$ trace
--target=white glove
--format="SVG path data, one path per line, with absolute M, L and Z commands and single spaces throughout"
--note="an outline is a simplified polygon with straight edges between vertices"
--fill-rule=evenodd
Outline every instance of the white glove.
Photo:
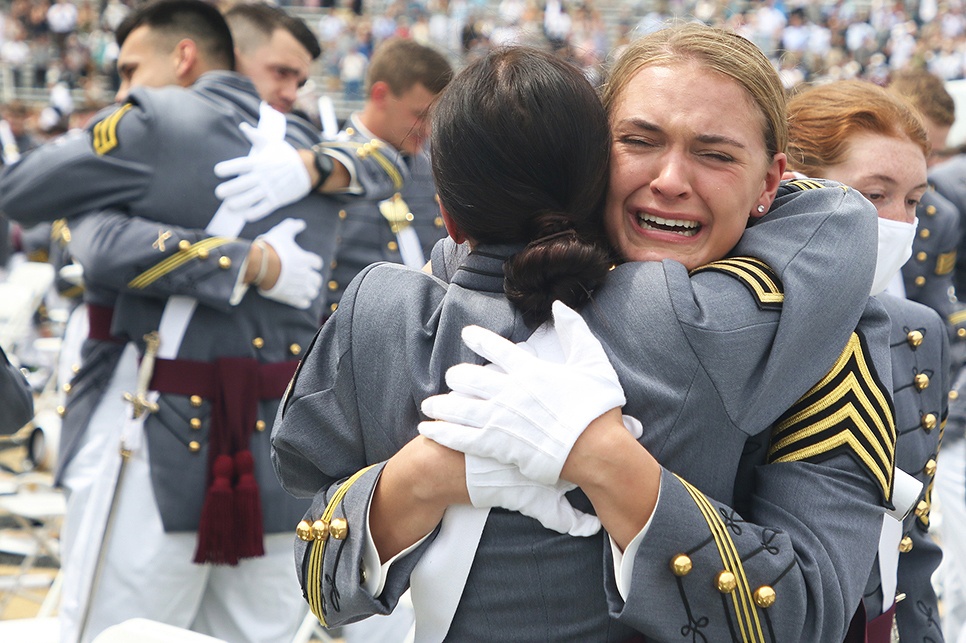
M 243 122 L 238 126 L 253 145 L 249 155 L 220 162 L 214 166 L 214 173 L 221 178 L 236 177 L 217 185 L 215 195 L 224 201 L 224 205 L 248 221 L 260 220 L 279 208 L 299 200 L 311 191 L 310 176 L 297 150 L 285 140 L 286 126 L 286 117 L 263 102 L 260 109 L 260 117 L 257 128 Z
M 463 395 L 444 394 L 427 398 L 422 405 L 423 413 L 442 422 L 424 422 L 419 425 L 420 433 L 447 447 L 466 453 L 493 458 L 504 463 L 517 465 L 523 474 L 538 482 L 554 485 L 576 440 L 592 421 L 610 409 L 623 406 L 626 400 L 616 374 L 600 344 L 580 316 L 560 302 L 554 302 L 553 309 L 556 329 L 565 361 L 560 363 L 541 360 L 520 347 L 492 332 L 477 326 L 467 326 L 462 333 L 463 341 L 476 353 L 500 367 L 503 373 L 477 365 L 461 364 L 447 370 L 446 381 L 452 391 Z
M 323 262 L 319 255 L 302 249 L 295 240 L 296 236 L 306 228 L 306 222 L 300 219 L 288 218 L 279 223 L 266 233 L 257 237 L 273 248 L 280 259 L 280 274 L 274 286 L 267 290 L 259 289 L 259 293 L 263 296 L 300 309 L 309 308 L 319 293 L 322 285 L 322 276 L 320 272 Z
M 500 507 L 521 513 L 539 521 L 545 528 L 579 537 L 594 535 L 600 528 L 600 521 L 596 516 L 579 511 L 572 506 L 564 495 L 577 486 L 560 480 L 554 485 L 547 485 L 533 481 L 522 474 L 516 466 L 499 462 L 493 459 L 465 453 L 466 482 L 471 502 L 476 508 Z M 625 415 L 623 420 L 630 433 L 639 439 L 643 425 L 635 418 Z

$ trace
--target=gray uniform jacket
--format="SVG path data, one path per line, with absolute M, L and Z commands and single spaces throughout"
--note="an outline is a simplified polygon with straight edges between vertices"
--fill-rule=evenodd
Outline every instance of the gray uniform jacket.
M 335 310 L 348 283 L 366 266 L 381 261 L 403 263 L 394 225 L 411 227 L 418 237 L 424 256 L 428 260 L 435 242 L 447 235 L 436 200 L 429 155 L 425 150 L 414 156 L 404 155 L 385 142 L 374 138 L 362 125 L 357 115 L 353 115 L 349 125 L 340 134 L 336 145 L 353 150 L 364 158 L 382 156 L 397 169 L 395 189 L 388 197 L 371 192 L 366 197 L 347 199 L 340 211 L 340 224 L 337 241 L 336 255 L 328 288 L 327 314 Z M 393 223 L 385 216 L 394 212 L 401 214 L 404 220 Z
M 659 503 L 637 555 L 627 601 L 617 593 L 609 545 L 603 535 L 577 539 L 541 528 L 539 523 L 514 512 L 491 510 L 447 641 L 509 638 L 515 641 L 620 641 L 640 631 L 649 639 L 840 641 L 858 604 L 875 555 L 894 444 L 888 365 L 888 319 L 879 304 L 867 299 L 874 248 L 875 213 L 855 191 L 838 187 L 782 194 L 775 210 L 747 232 L 735 255 L 747 255 L 755 247 L 764 264 L 747 258 L 720 263 L 692 276 L 676 262 L 625 264 L 612 271 L 583 313 L 608 352 L 630 401 L 624 411 L 640 418 L 646 428 L 641 441 L 665 465 Z M 452 285 L 417 272 L 382 264 L 367 269 L 351 284 L 339 312 L 325 325 L 304 359 L 276 420 L 272 454 L 282 482 L 293 493 L 314 498 L 306 519 L 345 518 L 346 537 L 296 543 L 296 567 L 313 611 L 334 626 L 393 609 L 428 541 L 391 566 L 381 596 L 369 596 L 360 581 L 368 501 L 384 462 L 416 435 L 421 400 L 444 389 L 445 369 L 460 361 L 480 361 L 459 340 L 463 325 L 477 323 L 517 341 L 530 334 L 503 295 L 502 262 L 507 248 L 477 248 L 452 275 Z M 815 408 L 857 411 L 856 422 L 824 424 L 839 446 L 809 444 L 809 431 L 822 421 Z M 774 437 L 768 427 L 828 373 L 827 383 L 777 425 Z M 872 405 L 857 410 L 835 384 L 843 382 Z M 584 495 L 574 492 L 572 503 L 591 511 Z M 434 269 L 447 263 L 443 252 L 433 252 Z M 733 570 L 737 584 L 719 572 Z
M 942 641 L 936 596 L 930 579 L 942 557 L 941 550 L 928 533 L 932 484 L 945 423 L 949 380 L 949 352 L 942 319 L 932 310 L 920 304 L 883 294 L 876 297 L 884 306 L 892 321 L 891 344 L 893 387 L 897 428 L 896 466 L 923 482 L 923 492 L 914 509 L 904 521 L 897 580 L 897 592 L 906 596 L 896 606 L 896 622 L 901 641 Z M 875 564 L 865 594 L 866 614 L 871 619 L 881 613 L 883 601 L 878 564 Z
M 0 347 L 0 435 L 9 435 L 15 432 L 25 425 L 31 418 L 33 414 L 33 398 L 29 385 L 20 370 L 10 363 L 4 351 Z
M 327 266 L 334 254 L 337 211 L 330 200 L 314 194 L 242 229 L 239 239 L 212 237 L 202 231 L 220 204 L 213 192 L 219 180 L 211 169 L 219 161 L 247 154 L 251 145 L 238 128 L 239 122 L 257 123 L 260 100 L 248 79 L 229 72 L 210 72 L 189 88 L 136 89 L 126 104 L 85 131 L 31 152 L 0 176 L 0 207 L 14 218 L 25 221 L 80 214 L 113 207 L 114 212 L 96 215 L 81 232 L 90 251 L 82 260 L 92 280 L 110 283 L 109 274 L 129 280 L 115 302 L 112 333 L 140 342 L 144 334 L 156 329 L 169 294 L 188 294 L 199 301 L 179 350 L 178 359 L 212 362 L 222 357 L 248 357 L 265 364 L 295 360 L 317 330 L 324 303 L 321 295 L 308 310 L 299 310 L 261 296 L 252 288 L 236 306 L 228 305 L 251 242 L 287 217 L 303 219 L 309 226 L 296 238 L 300 246 L 321 256 Z M 209 401 L 186 395 L 161 395 L 159 412 L 150 416 L 146 424 L 154 489 L 166 531 L 195 530 L 205 490 Z M 279 488 L 270 463 L 268 433 L 262 430 L 275 414 L 278 400 L 262 400 L 250 440 L 261 491 L 265 532 L 279 532 L 304 512 L 304 505 Z M 287 139 L 299 148 L 318 142 L 314 130 L 298 118 L 290 117 Z M 118 265 L 132 266 L 132 253 L 144 261 L 138 269 L 122 273 Z M 151 236 L 127 233 L 156 221 Z M 128 227 L 118 224 L 118 213 L 132 217 Z M 100 377 L 114 369 L 108 358 Z

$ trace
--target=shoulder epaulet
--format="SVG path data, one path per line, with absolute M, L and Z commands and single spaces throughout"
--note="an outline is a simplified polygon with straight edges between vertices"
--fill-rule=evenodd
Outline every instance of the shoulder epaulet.
M 92 142 L 94 150 L 98 155 L 107 154 L 118 146 L 117 129 L 119 123 L 121 119 L 132 107 L 132 102 L 127 102 L 98 123 L 94 125 L 92 132 Z
M 689 273 L 692 275 L 707 271 L 718 271 L 735 277 L 750 291 L 760 309 L 776 310 L 781 308 L 784 298 L 782 282 L 769 265 L 757 258 L 745 256 L 739 256 L 712 262 L 694 269 Z
M 321 147 L 336 150 L 341 150 L 349 154 L 351 149 L 360 160 L 370 158 L 376 162 L 391 179 L 396 190 L 402 189 L 403 183 L 403 178 L 401 173 L 394 163 L 382 151 L 384 144 L 376 138 L 367 143 L 362 143 L 350 141 L 327 141 L 322 143 Z
M 779 418 L 773 429 L 767 459 L 769 463 L 804 461 L 820 462 L 842 452 L 851 455 L 874 481 L 881 492 L 884 503 L 891 507 L 895 456 L 896 432 L 891 398 L 868 357 L 868 349 L 862 335 L 855 332 L 828 374 Z

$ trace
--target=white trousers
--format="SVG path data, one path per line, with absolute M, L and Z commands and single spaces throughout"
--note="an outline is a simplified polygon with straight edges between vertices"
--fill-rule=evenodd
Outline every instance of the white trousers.
M 943 611 L 942 627 L 945 640 L 950 643 L 966 643 L 966 536 L 966 448 L 966 440 L 957 439 L 944 442 L 940 451 L 934 489 L 941 518 L 938 532 L 941 539 L 943 558 L 938 574 L 941 600 Z
M 83 643 L 87 643 L 107 627 L 138 616 L 199 632 L 233 643 L 284 643 L 292 639 L 308 610 L 298 584 L 293 561 L 293 533 L 270 534 L 265 538 L 266 557 L 242 560 L 236 567 L 193 564 L 196 533 L 165 533 L 153 494 L 146 448 L 131 456 L 126 468 L 104 566 L 92 601 Z M 119 391 L 130 390 L 136 364 L 126 353 L 100 406 L 93 416 L 84 445 L 70 466 L 64 481 L 70 492 L 64 531 L 64 587 L 69 587 L 68 576 L 75 572 L 80 552 L 73 552 L 71 547 L 97 472 L 97 464 L 104 449 L 116 449 L 124 410 Z M 60 610 L 62 643 L 73 643 L 83 618 L 83 597 L 64 594 Z

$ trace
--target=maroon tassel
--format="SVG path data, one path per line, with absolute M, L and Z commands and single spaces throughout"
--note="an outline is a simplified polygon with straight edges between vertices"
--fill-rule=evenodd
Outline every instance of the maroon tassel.
M 234 490 L 235 525 L 239 549 L 238 554 L 239 558 L 250 558 L 264 555 L 262 508 L 259 490 L 254 474 L 254 462 L 250 450 L 246 449 L 234 453 L 235 470 L 238 477 Z
M 235 473 L 231 456 L 221 455 L 215 459 L 212 469 L 213 479 L 208 489 L 201 514 L 194 562 L 200 564 L 204 563 L 234 565 L 238 563 L 238 547 L 233 536 L 234 530 L 232 480 Z

